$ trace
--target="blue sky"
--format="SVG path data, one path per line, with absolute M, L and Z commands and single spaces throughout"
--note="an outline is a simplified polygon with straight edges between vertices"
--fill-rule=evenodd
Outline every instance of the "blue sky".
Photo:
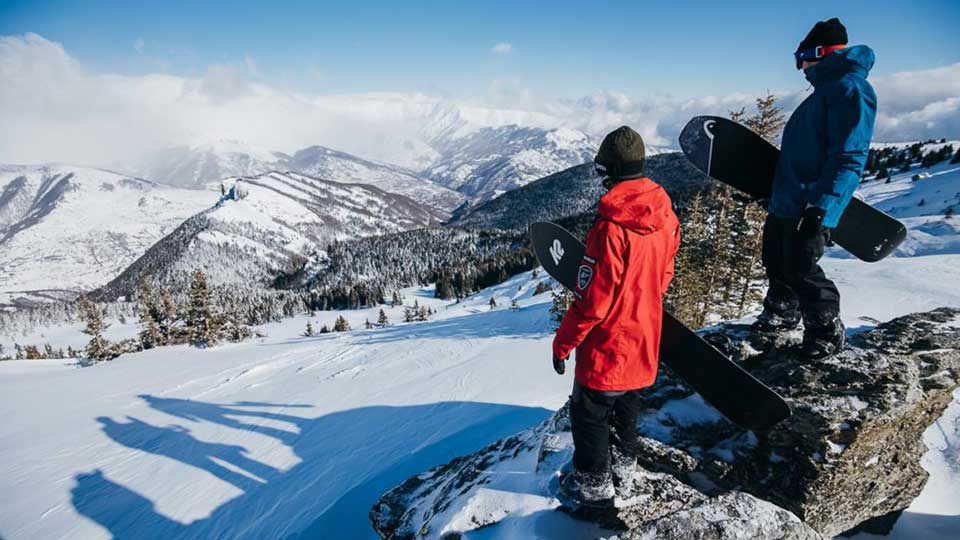
M 210 64 L 253 62 L 255 76 L 277 87 L 313 93 L 384 91 L 416 91 L 461 97 L 483 94 L 494 84 L 527 88 L 539 95 L 555 98 L 576 98 L 598 90 L 615 90 L 630 95 L 698 96 L 764 89 L 792 89 L 806 85 L 791 64 L 790 54 L 815 20 L 838 16 L 847 25 L 852 43 L 867 43 L 877 50 L 876 75 L 948 65 L 960 61 L 960 1 L 903 2 L 885 1 L 828 3 L 820 2 L 597 2 L 571 1 L 533 2 L 222 2 L 0 1 L 0 36 L 33 32 L 61 44 L 90 71 L 135 74 L 163 71 L 179 75 L 201 76 Z M 497 43 L 509 43 L 509 53 L 493 52 Z

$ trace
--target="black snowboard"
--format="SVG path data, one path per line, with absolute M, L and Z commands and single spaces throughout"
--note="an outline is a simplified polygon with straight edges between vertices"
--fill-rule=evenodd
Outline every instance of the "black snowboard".
M 711 116 L 698 116 L 689 121 L 681 133 L 679 141 L 682 151 L 695 167 L 717 180 L 725 183 L 753 197 L 766 198 L 770 197 L 775 170 L 780 153 L 777 148 L 745 126 L 726 118 Z M 832 234 L 832 240 L 862 261 L 875 262 L 887 257 L 906 237 L 906 228 L 902 223 L 885 213 L 854 197 L 842 215 L 837 227 Z
M 720 352 L 664 310 L 660 351 L 660 359 L 701 396 L 731 421 L 749 430 L 764 431 L 791 416 L 790 406 L 780 396 Z M 578 270 L 585 252 L 585 246 L 567 230 L 553 223 L 537 222 L 530 225 L 530 236 L 535 254 L 547 273 L 565 287 L 573 291 L 577 281 Z

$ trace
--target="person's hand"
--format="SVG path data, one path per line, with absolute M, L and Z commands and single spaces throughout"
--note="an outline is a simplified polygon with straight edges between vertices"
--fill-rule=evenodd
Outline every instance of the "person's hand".
M 819 234 L 823 234 L 823 221 L 826 214 L 824 210 L 818 207 L 810 206 L 805 209 L 798 224 L 798 230 L 803 238 L 812 238 Z
M 554 369 L 559 375 L 563 375 L 565 372 L 565 363 L 566 359 L 553 356 L 553 365 Z

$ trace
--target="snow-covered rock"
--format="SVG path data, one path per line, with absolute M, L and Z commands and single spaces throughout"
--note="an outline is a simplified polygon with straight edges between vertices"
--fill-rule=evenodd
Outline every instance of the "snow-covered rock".
M 654 386 L 644 392 L 644 411 L 638 426 L 643 445 L 638 473 L 613 512 L 592 515 L 603 527 L 626 530 L 624 538 L 815 538 L 842 533 L 872 518 L 905 509 L 922 489 L 928 475 L 919 462 L 925 451 L 922 432 L 945 412 L 960 379 L 960 310 L 945 308 L 931 312 L 904 316 L 852 337 L 849 348 L 830 360 L 807 362 L 782 349 L 759 355 L 742 341 L 742 327 L 727 325 L 709 337 L 787 399 L 795 414 L 765 434 L 746 431 L 728 422 L 664 368 Z M 515 528 L 533 508 L 554 509 L 557 477 L 571 456 L 572 444 L 565 411 L 539 426 L 410 479 L 385 495 L 372 510 L 371 521 L 384 538 L 438 538 L 456 532 L 468 539 L 470 531 L 504 522 Z
M 0 166 L 0 306 L 13 304 L 26 305 L 31 303 L 74 298 L 78 293 L 103 285 L 144 253 L 151 246 L 190 216 L 217 203 L 217 194 L 213 191 L 191 191 L 163 186 L 150 181 L 93 168 L 62 165 L 16 166 Z

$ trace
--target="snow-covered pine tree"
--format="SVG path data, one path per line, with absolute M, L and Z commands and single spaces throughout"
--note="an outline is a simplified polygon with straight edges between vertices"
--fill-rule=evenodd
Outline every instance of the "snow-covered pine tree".
M 27 360 L 33 360 L 42 359 L 43 357 L 36 345 L 28 345 L 24 347 L 24 353 Z
M 417 311 L 416 320 L 420 322 L 423 322 L 428 320 L 429 313 L 427 308 L 425 306 L 421 306 Z
M 203 348 L 215 343 L 217 339 L 217 334 L 210 304 L 210 293 L 205 274 L 200 269 L 196 269 L 191 275 L 190 296 L 190 302 L 187 310 L 186 331 L 189 337 L 189 342 L 194 346 Z
M 364 322 L 365 329 L 369 330 L 374 328 L 373 322 L 372 324 L 369 320 L 370 319 L 365 319 L 365 324 Z
M 303 334 L 304 337 L 313 337 L 315 334 L 315 332 L 312 324 L 311 321 L 307 321 L 305 330 Z
M 79 298 L 79 307 L 81 320 L 85 323 L 84 333 L 92 337 L 84 349 L 84 363 L 96 363 L 113 359 L 110 343 L 103 336 L 103 331 L 110 326 L 103 321 L 103 311 L 84 295 Z
M 404 307 L 404 322 L 409 323 L 415 321 L 415 310 L 409 307 Z
M 333 329 L 334 332 L 346 332 L 352 330 L 347 320 L 341 315 L 336 318 Z
M 389 320 L 384 310 L 381 308 L 378 316 L 377 325 L 381 327 L 385 327 L 389 325 Z
M 330 329 L 325 323 L 321 328 L 319 332 L 321 334 L 325 334 L 330 333 Z

